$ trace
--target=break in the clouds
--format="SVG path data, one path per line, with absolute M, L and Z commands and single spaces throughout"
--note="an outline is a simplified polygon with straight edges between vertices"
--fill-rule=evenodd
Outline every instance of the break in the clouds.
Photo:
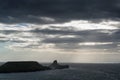
M 120 21 L 119 23 L 120 17 L 120 1 L 118 0 L 67 0 L 0 0 L 0 43 L 5 43 L 7 48 L 16 50 L 19 49 L 27 49 L 34 50 L 32 49 L 42 50 L 51 49 L 49 50 L 55 49 L 52 51 L 57 50 L 69 51 L 90 50 L 98 50 L 112 52 L 119 52 L 120 44 Z
M 120 23 L 117 21 L 110 21 L 112 20 L 107 21 L 103 20 L 105 21 L 97 23 L 86 21 L 88 20 L 74 20 L 72 21 L 63 23 L 49 24 L 30 24 L 26 23 L 20 24 L 7 24 L 1 23 L 0 30 L 0 42 L 3 42 L 7 44 L 7 48 L 16 50 L 19 49 L 44 50 L 51 49 L 49 50 L 55 49 L 53 50 L 71 51 L 88 50 L 97 50 L 106 51 L 110 52 L 111 50 L 117 52 L 119 52 L 120 44 L 120 37 L 119 39 L 120 33 L 119 25 Z
M 99 19 L 110 19 L 119 20 L 120 16 L 120 1 L 118 0 L 83 0 L 0 0 L 0 22 L 5 23 L 39 23 L 37 24 L 43 23 L 47 23 L 64 22 L 73 20 L 77 20 L 81 19 L 88 20 L 99 21 Z

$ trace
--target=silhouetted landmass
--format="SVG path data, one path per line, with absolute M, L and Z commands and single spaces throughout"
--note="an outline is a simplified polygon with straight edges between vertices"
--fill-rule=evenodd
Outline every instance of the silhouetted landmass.
M 49 70 L 56 69 L 60 69 L 69 68 L 69 66 L 67 65 L 59 65 L 56 60 L 49 66 L 50 67 L 44 66 L 35 61 L 26 61 L 12 62 L 8 62 L 4 64 L 1 66 L 0 67 L 0 73 L 7 73 L 20 72 L 27 72 L 40 71 Z
M 18 72 L 26 72 L 37 71 L 50 70 L 50 68 L 45 66 L 40 65 L 38 62 L 32 61 L 22 61 L 20 62 L 8 62 L 4 64 L 0 67 L 0 73 L 5 73 Z
M 61 69 L 56 70 L 52 70 L 41 72 L 42 71 L 37 72 L 16 74 L 17 73 L 9 74 L 0 74 L 0 80 L 120 80 L 120 63 L 66 63 L 70 65 L 70 69 L 65 69 L 61 70 Z M 45 64 L 43 65 L 47 65 L 49 64 Z

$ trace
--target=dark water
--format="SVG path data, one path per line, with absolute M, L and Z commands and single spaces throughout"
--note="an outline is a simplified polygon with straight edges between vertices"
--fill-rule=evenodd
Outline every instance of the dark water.
M 40 71 L 36 72 L 20 73 L 14 73 L 0 74 L 0 80 L 120 80 L 120 64 L 68 64 L 71 66 L 70 69 L 56 70 L 43 71 L 39 72 Z

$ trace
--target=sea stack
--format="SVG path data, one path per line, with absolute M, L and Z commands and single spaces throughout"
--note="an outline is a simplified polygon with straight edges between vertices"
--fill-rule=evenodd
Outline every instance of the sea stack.
M 19 72 L 28 72 L 37 71 L 50 70 L 50 68 L 45 66 L 43 66 L 37 62 L 35 61 L 22 61 L 18 62 L 8 62 L 4 64 L 1 66 L 0 67 L 0 73 L 6 73 Z
M 58 64 L 57 60 L 52 61 L 54 62 L 49 66 L 51 69 L 62 69 L 69 68 L 69 65 L 62 65 Z

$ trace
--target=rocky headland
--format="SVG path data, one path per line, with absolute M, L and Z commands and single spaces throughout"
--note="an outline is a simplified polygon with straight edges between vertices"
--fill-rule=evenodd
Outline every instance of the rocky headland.
M 56 60 L 49 66 L 44 66 L 35 61 L 21 61 L 11 62 L 7 62 L 4 64 L 0 66 L 0 73 L 7 73 L 20 72 L 28 72 L 41 71 L 47 70 L 60 69 L 69 68 L 69 66 L 67 65 L 60 65 L 56 62 L 58 61 Z

